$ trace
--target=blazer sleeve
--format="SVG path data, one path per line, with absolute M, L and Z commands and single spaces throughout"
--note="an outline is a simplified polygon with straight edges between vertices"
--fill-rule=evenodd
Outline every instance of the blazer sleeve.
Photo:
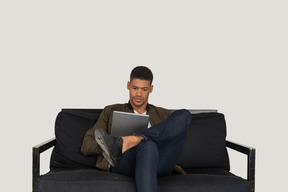
M 107 109 L 104 109 L 101 114 L 98 120 L 93 127 L 86 132 L 84 136 L 82 144 L 81 149 L 82 154 L 86 156 L 100 154 L 102 153 L 102 151 L 99 147 L 95 139 L 94 133 L 96 129 L 102 128 L 103 129 L 107 132 L 108 132 L 108 129 L 109 115 L 107 111 Z

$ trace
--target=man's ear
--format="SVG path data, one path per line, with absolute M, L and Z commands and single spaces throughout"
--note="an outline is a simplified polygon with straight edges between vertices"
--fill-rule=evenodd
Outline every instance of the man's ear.
M 130 81 L 128 81 L 127 84 L 127 89 L 130 90 Z
M 152 84 L 150 88 L 150 93 L 152 93 L 154 86 Z

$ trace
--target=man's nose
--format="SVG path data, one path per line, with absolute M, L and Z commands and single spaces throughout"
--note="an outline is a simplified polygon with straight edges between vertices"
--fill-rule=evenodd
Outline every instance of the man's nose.
M 142 94 L 142 90 L 140 89 L 139 88 L 136 92 L 137 97 L 138 96 L 141 96 Z

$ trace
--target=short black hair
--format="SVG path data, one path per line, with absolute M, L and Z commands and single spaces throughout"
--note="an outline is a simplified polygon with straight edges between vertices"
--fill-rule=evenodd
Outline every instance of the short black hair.
M 147 67 L 143 66 L 138 66 L 134 68 L 131 72 L 130 77 L 130 81 L 132 81 L 134 79 L 148 80 L 150 81 L 150 85 L 152 84 L 153 78 L 153 74 L 151 70 Z

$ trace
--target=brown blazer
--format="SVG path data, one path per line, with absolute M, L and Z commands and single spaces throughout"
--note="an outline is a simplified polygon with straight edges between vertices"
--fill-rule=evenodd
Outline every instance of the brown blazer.
M 98 120 L 94 126 L 86 132 L 83 141 L 81 148 L 81 152 L 85 155 L 93 155 L 97 154 L 98 158 L 96 163 L 96 167 L 102 170 L 107 171 L 109 170 L 108 165 L 108 161 L 104 158 L 102 154 L 102 150 L 99 148 L 97 143 L 96 142 L 94 135 L 95 130 L 101 128 L 108 132 L 108 134 L 111 134 L 112 121 L 113 111 L 118 111 L 129 112 L 134 113 L 133 108 L 131 104 L 129 103 L 125 103 L 127 104 L 117 104 L 106 106 L 103 110 Z M 172 112 L 166 109 L 154 106 L 155 105 L 148 104 L 147 109 L 147 114 L 148 114 L 150 118 L 150 122 L 152 126 L 166 119 L 171 113 Z

